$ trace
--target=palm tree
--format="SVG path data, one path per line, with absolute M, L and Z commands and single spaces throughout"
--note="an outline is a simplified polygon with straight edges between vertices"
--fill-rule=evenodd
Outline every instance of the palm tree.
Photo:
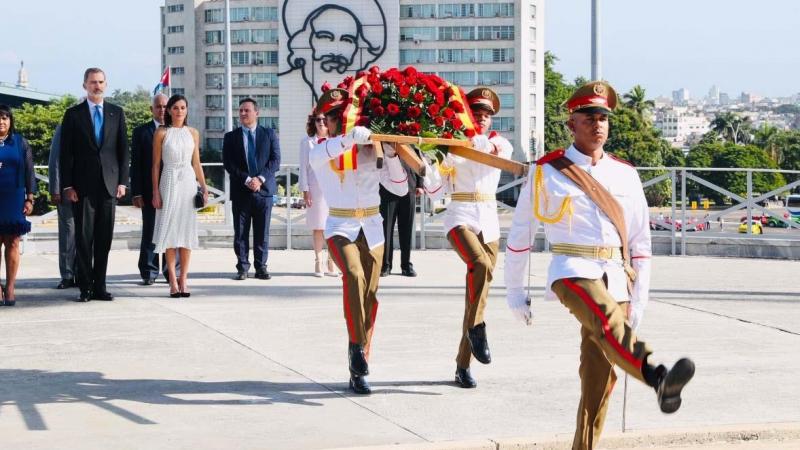
M 755 144 L 769 153 L 771 157 L 779 166 L 783 159 L 783 154 L 776 141 L 779 133 L 777 127 L 768 124 L 765 121 L 760 128 L 755 132 L 754 139 Z
M 647 100 L 645 90 L 641 85 L 635 85 L 630 91 L 623 96 L 626 105 L 635 111 L 640 118 L 645 122 L 649 122 L 649 111 L 656 106 L 653 100 Z
M 710 126 L 711 130 L 715 132 L 721 137 L 727 141 L 734 143 L 736 145 L 749 143 L 752 137 L 750 133 L 751 126 L 749 117 L 743 117 L 731 112 L 725 112 L 715 117 Z

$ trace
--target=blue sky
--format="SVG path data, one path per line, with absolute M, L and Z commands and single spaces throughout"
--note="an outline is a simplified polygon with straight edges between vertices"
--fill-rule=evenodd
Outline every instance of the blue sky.
M 705 96 L 712 83 L 733 96 L 745 91 L 768 96 L 791 95 L 800 92 L 800 4 L 797 0 L 683 0 L 658 1 L 636 0 L 601 0 L 602 28 L 603 76 L 623 92 L 638 84 L 643 85 L 650 96 L 666 95 L 681 87 L 687 87 L 693 97 Z M 30 0 L 25 2 L 15 1 L 13 7 L 4 9 L 5 46 L 0 50 L 0 81 L 15 82 L 20 58 L 26 61 L 32 87 L 48 92 L 81 94 L 82 73 L 87 66 L 98 65 L 106 70 L 110 88 L 134 89 L 138 84 L 150 90 L 160 77 L 159 32 L 159 7 L 164 0 L 115 0 L 101 3 L 85 0 L 58 1 Z M 571 79 L 579 75 L 590 76 L 590 0 L 547 0 L 545 8 L 545 47 L 561 59 L 555 68 Z

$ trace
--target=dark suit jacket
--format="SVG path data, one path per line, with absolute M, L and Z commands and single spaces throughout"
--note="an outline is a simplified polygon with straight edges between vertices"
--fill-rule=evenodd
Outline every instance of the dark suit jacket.
M 107 102 L 103 103 L 103 141 L 99 148 L 95 140 L 88 102 L 85 101 L 66 110 L 62 123 L 60 166 L 61 176 L 61 189 L 73 187 L 80 196 L 106 191 L 113 198 L 116 194 L 117 185 L 127 185 L 129 174 L 129 153 L 125 118 L 122 108 Z
M 275 173 L 279 170 L 280 162 L 280 152 L 278 139 L 273 129 L 257 125 L 256 132 L 256 159 L 259 169 L 259 175 L 265 180 L 259 192 L 254 193 L 244 185 L 249 175 L 243 140 L 243 131 L 241 127 L 225 134 L 223 144 L 223 162 L 225 169 L 230 175 L 231 200 L 236 201 L 244 199 L 250 195 L 273 196 L 277 191 Z
M 152 184 L 153 139 L 156 128 L 154 123 L 152 120 L 135 128 L 132 133 L 131 150 L 131 167 L 130 171 L 131 197 L 141 196 L 146 204 L 150 204 L 153 195 Z

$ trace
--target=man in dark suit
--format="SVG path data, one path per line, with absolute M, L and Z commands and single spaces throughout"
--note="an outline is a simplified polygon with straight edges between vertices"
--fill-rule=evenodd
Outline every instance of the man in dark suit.
M 152 285 L 159 274 L 159 257 L 155 250 L 155 245 L 152 241 L 153 237 L 156 211 L 152 203 L 152 175 L 153 137 L 156 129 L 164 123 L 164 117 L 168 100 L 166 95 L 159 93 L 153 97 L 151 105 L 152 120 L 135 128 L 132 133 L 131 156 L 131 192 L 133 205 L 142 211 L 142 227 L 138 267 L 144 285 Z M 167 273 L 166 256 L 162 255 L 161 269 L 165 279 L 169 280 Z M 176 258 L 176 277 L 180 270 L 180 261 Z
M 245 280 L 250 266 L 249 259 L 249 239 L 251 223 L 253 228 L 253 249 L 256 278 L 267 280 L 271 278 L 267 268 L 269 230 L 273 195 L 277 192 L 275 175 L 280 165 L 280 152 L 278 139 L 274 130 L 258 125 L 258 106 L 255 100 L 246 98 L 239 102 L 239 119 L 241 127 L 225 134 L 223 144 L 223 161 L 225 169 L 230 176 L 230 195 L 234 224 L 234 250 L 237 257 L 237 280 Z
M 76 269 L 75 227 L 72 203 L 65 198 L 62 198 L 60 184 L 60 154 L 61 128 L 59 124 L 56 129 L 51 142 L 49 159 L 48 163 L 49 191 L 51 195 L 51 203 L 57 207 L 58 223 L 59 268 L 61 279 L 55 289 L 66 289 L 76 286 Z
M 414 231 L 414 222 L 416 207 L 416 199 L 422 192 L 423 178 L 417 175 L 407 166 L 403 163 L 403 167 L 406 172 L 409 186 L 408 193 L 401 197 L 390 192 L 381 185 L 379 191 L 381 200 L 380 207 L 380 212 L 383 219 L 385 242 L 382 267 L 380 276 L 385 277 L 391 273 L 393 261 L 393 238 L 395 223 L 397 223 L 399 243 L 401 254 L 401 272 L 403 276 L 413 277 L 417 276 L 410 259 L 412 235 Z
M 62 123 L 60 166 L 62 195 L 73 204 L 76 229 L 76 241 L 78 268 L 78 284 L 81 291 L 78 301 L 86 302 L 91 299 L 110 301 L 114 297 L 106 290 L 106 273 L 114 226 L 116 201 L 125 195 L 129 172 L 129 154 L 124 113 L 121 107 L 103 101 L 106 81 L 104 72 L 96 67 L 85 70 L 83 86 L 87 93 L 87 100 L 65 111 Z

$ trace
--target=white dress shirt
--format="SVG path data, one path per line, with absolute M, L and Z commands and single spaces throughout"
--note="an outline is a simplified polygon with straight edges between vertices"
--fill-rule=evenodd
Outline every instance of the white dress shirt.
M 621 260 L 600 260 L 562 255 L 553 255 L 548 272 L 546 289 L 548 298 L 552 298 L 551 285 L 556 280 L 573 277 L 597 279 L 607 276 L 609 293 L 617 301 L 631 301 L 635 316 L 641 319 L 649 294 L 651 245 L 648 207 L 641 182 L 636 169 L 626 162 L 617 159 L 604 152 L 602 158 L 593 166 L 590 158 L 571 146 L 565 151 L 565 156 L 582 169 L 586 171 L 609 191 L 622 206 L 628 235 L 628 245 L 633 267 L 638 273 L 629 296 L 626 277 Z M 543 164 L 544 192 L 539 192 L 541 216 L 548 217 L 554 216 L 566 198 L 571 197 L 572 214 L 567 213 L 559 222 L 553 224 L 543 223 L 548 242 L 608 247 L 621 247 L 620 238 L 612 222 L 586 194 L 574 183 L 549 164 Z M 523 288 L 528 272 L 528 252 L 539 224 L 533 212 L 533 196 L 535 169 L 531 168 L 527 182 L 522 188 L 508 236 L 505 260 L 505 280 L 508 298 L 526 296 Z M 548 198 L 548 209 L 543 206 L 545 192 Z
M 445 159 L 445 166 L 455 170 L 442 178 L 437 176 L 438 184 L 431 186 L 426 184 L 425 189 L 429 196 L 435 201 L 447 194 L 458 192 L 486 194 L 492 195 L 496 193 L 502 170 L 455 155 L 449 154 Z M 483 238 L 485 243 L 499 240 L 500 234 L 496 201 L 465 202 L 453 200 L 449 204 L 444 217 L 444 230 L 446 235 L 453 228 L 462 225 L 467 227 L 476 234 L 483 233 Z M 498 151 L 497 156 L 508 159 L 513 154 L 513 148 L 509 141 L 501 136 L 497 135 L 488 140 Z M 434 169 L 427 172 L 439 172 Z M 488 149 L 494 150 L 491 144 Z
M 94 103 L 90 100 L 87 97 L 86 101 L 89 107 L 89 113 L 90 121 L 93 125 L 94 123 L 94 116 L 96 107 L 99 106 L 101 115 L 105 114 L 104 113 L 104 102 L 102 101 L 99 103 Z
M 309 161 L 330 208 L 352 209 L 376 207 L 380 206 L 379 184 L 399 197 L 408 194 L 407 175 L 398 157 L 385 157 L 382 169 L 376 168 L 376 156 L 371 147 L 359 146 L 357 157 L 357 169 L 345 171 L 343 180 L 330 168 L 330 163 L 345 151 L 341 136 L 328 139 L 315 145 L 309 152 Z M 370 250 L 384 243 L 383 222 L 380 213 L 368 217 L 358 218 L 335 217 L 330 214 L 327 219 L 324 234 L 326 239 L 337 234 L 354 242 L 363 228 Z

